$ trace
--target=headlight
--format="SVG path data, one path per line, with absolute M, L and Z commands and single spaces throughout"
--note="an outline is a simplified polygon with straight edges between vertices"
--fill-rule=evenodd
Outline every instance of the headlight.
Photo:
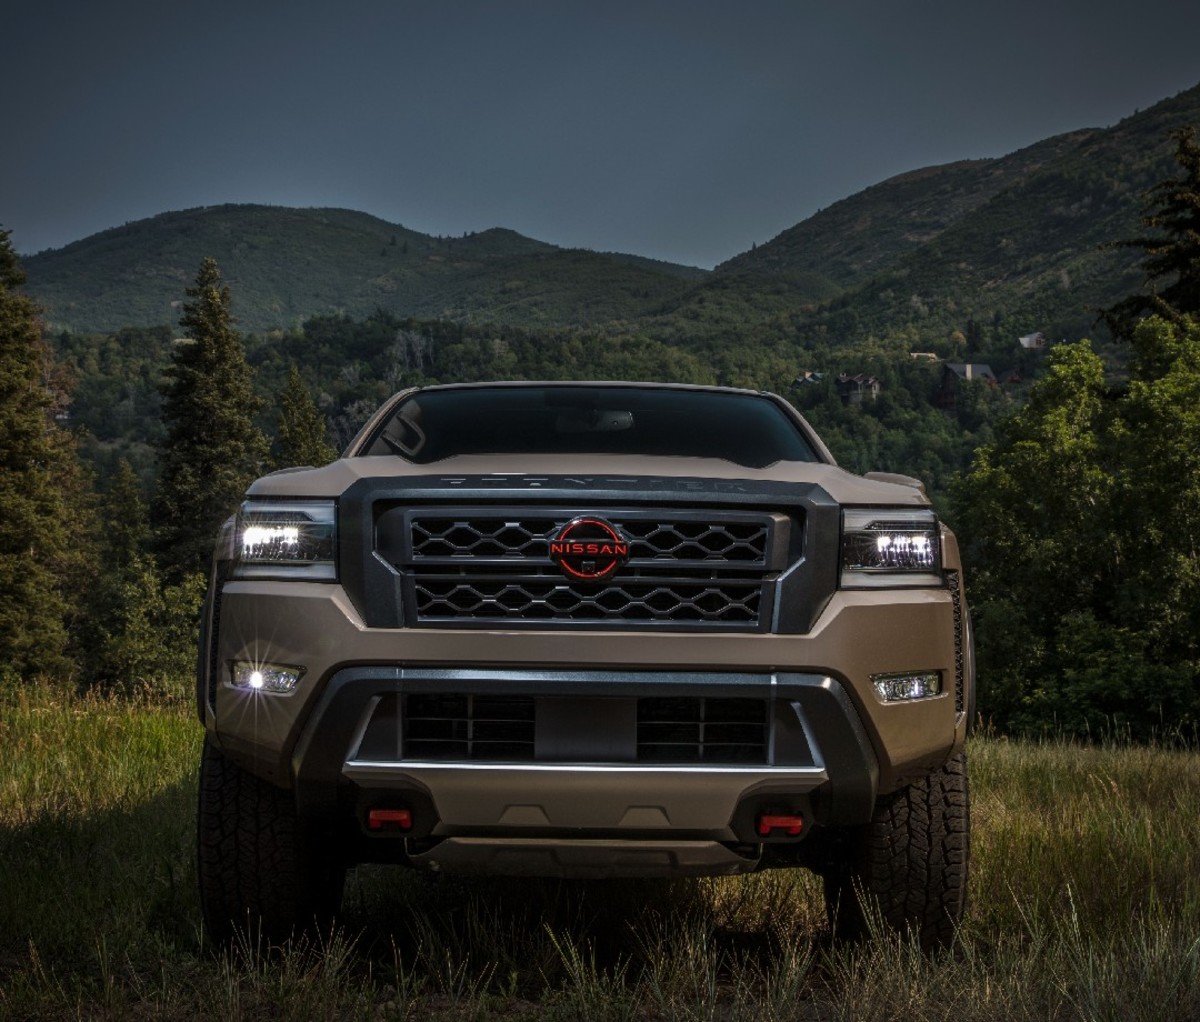
M 843 509 L 842 536 L 841 585 L 845 587 L 882 587 L 942 585 L 940 532 L 934 512 L 922 509 Z
M 336 505 L 331 501 L 251 501 L 244 502 L 237 517 L 236 534 L 236 560 L 232 576 L 244 578 L 298 578 L 319 580 L 336 578 Z

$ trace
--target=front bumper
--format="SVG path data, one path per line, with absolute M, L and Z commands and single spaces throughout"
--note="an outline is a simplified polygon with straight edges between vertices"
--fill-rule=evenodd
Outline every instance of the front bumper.
M 354 859 L 403 857 L 416 866 L 462 872 L 579 876 L 726 874 L 757 868 L 766 845 L 794 845 L 816 825 L 853 824 L 870 817 L 877 788 L 877 768 L 870 744 L 845 690 L 834 680 L 812 675 L 645 672 L 453 671 L 362 666 L 337 672 L 330 680 L 304 728 L 291 760 L 299 813 L 308 826 L 340 838 L 355 836 Z M 626 726 L 619 711 L 598 722 L 595 715 L 541 727 L 525 761 L 500 763 L 425 759 L 407 749 L 397 707 L 405 701 L 448 690 L 473 693 L 481 699 L 517 692 L 541 709 L 539 720 L 555 720 L 555 707 L 627 707 L 632 728 L 637 705 L 646 701 L 725 700 L 766 707 L 762 764 L 595 762 L 586 743 L 617 745 Z M 760 835 L 755 827 L 763 812 L 792 814 L 805 820 L 803 835 Z M 403 833 L 372 834 L 366 822 L 374 808 L 408 811 L 412 823 Z M 631 742 L 631 757 L 646 751 Z M 566 750 L 575 747 L 574 761 L 566 761 Z
M 649 673 L 668 674 L 701 683 L 706 676 L 736 674 L 767 681 L 787 673 L 829 679 L 840 688 L 862 729 L 878 769 L 878 792 L 889 792 L 936 767 L 963 742 L 967 717 L 949 689 L 962 660 L 962 636 L 951 591 L 942 589 L 836 592 L 808 634 L 733 634 L 512 630 L 388 629 L 367 627 L 340 586 L 330 583 L 239 581 L 226 583 L 221 591 L 203 683 L 201 706 L 206 723 L 226 752 L 266 779 L 289 789 L 296 782 L 294 755 L 305 733 L 314 733 L 314 713 L 331 698 L 343 671 L 365 668 L 391 679 L 397 672 L 442 671 L 446 680 L 428 683 L 454 692 L 455 671 L 504 671 L 508 688 L 518 687 L 541 671 L 559 675 L 598 670 L 635 680 Z M 236 689 L 229 683 L 228 665 L 236 660 L 302 665 L 307 669 L 295 693 L 280 697 Z M 948 690 L 941 696 L 911 703 L 885 704 L 873 693 L 871 674 L 939 669 Z M 349 758 L 349 748 L 341 748 L 339 766 Z

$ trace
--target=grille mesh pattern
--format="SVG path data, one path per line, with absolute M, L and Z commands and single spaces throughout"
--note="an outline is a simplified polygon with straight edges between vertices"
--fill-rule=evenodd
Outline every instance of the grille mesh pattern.
M 487 619 L 515 617 L 531 620 L 705 622 L 753 625 L 757 622 L 762 589 L 758 581 L 736 582 L 623 581 L 598 587 L 572 584 L 551 579 L 479 578 L 422 578 L 414 583 L 418 613 L 422 619 Z
M 503 517 L 417 517 L 411 522 L 413 560 L 470 557 L 538 559 L 549 558 L 549 541 L 560 532 L 570 519 L 525 517 L 514 520 Z M 764 562 L 768 532 L 767 523 L 644 519 L 612 517 L 612 521 L 630 541 L 630 556 L 632 560 L 709 561 L 752 565 Z
M 708 627 L 752 630 L 761 627 L 768 610 L 770 573 L 783 567 L 775 540 L 775 515 L 753 512 L 628 509 L 595 511 L 628 541 L 629 558 L 615 574 L 597 583 L 570 578 L 551 561 L 550 544 L 572 520 L 586 513 L 578 510 L 475 507 L 388 512 L 380 527 L 380 552 L 403 573 L 406 603 L 417 623 L 438 625 L 572 623 L 607 625 Z

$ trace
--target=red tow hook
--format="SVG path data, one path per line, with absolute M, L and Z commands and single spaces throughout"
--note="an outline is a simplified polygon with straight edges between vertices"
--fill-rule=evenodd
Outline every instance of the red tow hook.
M 803 829 L 804 821 L 802 816 L 797 814 L 783 814 L 765 813 L 759 816 L 757 828 L 759 836 L 768 837 L 778 831 L 782 831 L 788 836 L 799 836 Z
M 406 831 L 412 829 L 412 815 L 409 809 L 396 809 L 376 808 L 369 810 L 367 821 L 369 830 L 376 832 L 388 829 L 396 829 Z

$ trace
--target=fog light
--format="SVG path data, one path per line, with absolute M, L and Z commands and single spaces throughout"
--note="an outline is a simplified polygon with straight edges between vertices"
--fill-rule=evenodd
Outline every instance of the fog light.
M 280 665 L 238 661 L 232 664 L 232 684 L 236 687 L 253 691 L 260 691 L 277 694 L 287 694 L 293 692 L 305 668 Z
M 881 699 L 886 702 L 909 701 L 932 697 L 941 694 L 942 688 L 940 671 L 910 672 L 891 674 L 877 674 L 871 676 L 872 683 Z

